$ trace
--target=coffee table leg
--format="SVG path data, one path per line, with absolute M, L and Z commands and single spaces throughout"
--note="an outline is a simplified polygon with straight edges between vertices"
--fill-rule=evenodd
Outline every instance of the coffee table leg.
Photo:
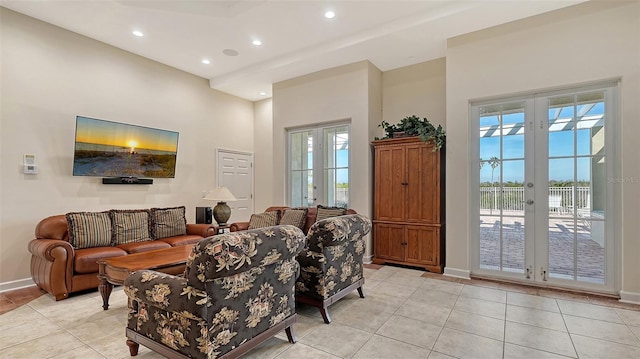
M 100 278 L 99 291 L 103 299 L 103 308 L 104 310 L 108 310 L 109 304 L 109 298 L 113 288 L 113 284 L 109 283 L 105 278 Z

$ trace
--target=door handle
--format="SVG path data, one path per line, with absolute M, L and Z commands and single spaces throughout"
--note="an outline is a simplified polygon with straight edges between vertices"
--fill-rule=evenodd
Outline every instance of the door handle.
M 531 205 L 535 202 L 534 201 L 530 199 L 526 201 L 526 204 Z

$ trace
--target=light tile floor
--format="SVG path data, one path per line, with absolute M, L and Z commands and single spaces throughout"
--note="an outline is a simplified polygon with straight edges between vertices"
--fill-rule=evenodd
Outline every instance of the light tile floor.
M 387 266 L 377 269 L 365 268 L 367 298 L 361 300 L 355 291 L 329 308 L 333 321 L 330 325 L 324 324 L 316 307 L 298 306 L 299 319 L 295 326 L 298 342 L 292 345 L 287 342 L 283 332 L 244 356 L 251 359 L 274 358 L 280 359 L 367 358 L 437 359 L 454 358 L 640 358 L 640 306 L 618 304 L 614 301 L 599 300 L 609 306 L 594 304 L 585 296 L 533 289 L 483 281 L 441 280 L 446 278 L 416 270 Z M 0 316 L 0 358 L 130 358 L 124 336 L 127 311 L 123 289 L 119 287 L 112 292 L 109 311 L 102 311 L 100 294 L 96 292 L 80 295 L 58 302 L 45 295 Z M 162 358 L 141 345 L 138 359 Z

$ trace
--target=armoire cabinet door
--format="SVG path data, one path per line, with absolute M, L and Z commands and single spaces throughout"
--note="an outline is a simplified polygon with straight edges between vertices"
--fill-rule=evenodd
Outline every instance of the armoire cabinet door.
M 383 221 L 400 221 L 404 220 L 405 212 L 405 180 L 404 176 L 405 170 L 405 148 L 402 146 L 384 146 L 376 149 L 375 158 L 376 173 L 375 186 L 375 219 Z
M 399 261 L 404 261 L 404 251 L 406 246 L 402 244 L 404 241 L 404 236 L 405 226 L 403 225 L 383 223 L 375 223 L 373 227 L 375 242 L 375 255 L 377 259 L 383 259 Z
M 436 224 L 440 222 L 440 214 L 439 160 L 440 152 L 432 152 L 433 147 L 420 143 L 406 146 L 407 153 L 406 198 L 411 199 L 406 202 L 406 216 L 405 221 L 413 223 L 421 223 Z
M 406 240 L 407 246 L 405 262 L 426 265 L 439 265 L 440 249 L 440 231 L 438 227 L 428 226 L 418 226 L 408 225 L 406 228 Z

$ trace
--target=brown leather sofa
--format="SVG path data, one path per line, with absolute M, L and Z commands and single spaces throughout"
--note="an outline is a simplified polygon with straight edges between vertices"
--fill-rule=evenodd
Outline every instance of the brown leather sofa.
M 28 250 L 32 254 L 30 267 L 33 281 L 39 288 L 48 292 L 58 300 L 66 299 L 71 293 L 99 287 L 97 260 L 112 257 L 122 256 L 132 253 L 195 243 L 206 237 L 212 236 L 217 233 L 217 228 L 209 224 L 186 224 L 187 234 L 183 235 L 135 243 L 129 243 L 117 246 L 106 246 L 78 249 L 74 248 L 69 241 L 69 230 L 66 215 L 56 215 L 46 218 L 39 222 L 35 230 L 35 238 L 28 243 Z
M 306 221 L 304 226 L 302 229 L 305 234 L 307 234 L 312 225 L 316 222 L 317 214 L 317 207 L 309 207 L 307 213 Z M 249 222 L 235 222 L 230 225 L 230 231 L 233 232 L 243 230 L 247 230 L 249 227 Z M 282 212 L 291 207 L 283 206 L 271 206 L 265 210 L 265 212 L 278 211 Z M 357 212 L 352 209 L 347 209 L 345 214 L 357 214 Z

